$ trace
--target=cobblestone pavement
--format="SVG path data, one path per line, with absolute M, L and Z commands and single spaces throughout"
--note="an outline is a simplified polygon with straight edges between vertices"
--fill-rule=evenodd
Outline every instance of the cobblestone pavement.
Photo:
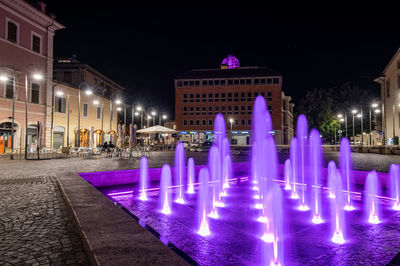
M 88 260 L 83 250 L 82 242 L 67 211 L 56 182 L 56 178 L 64 173 L 71 172 L 84 172 L 129 169 L 139 168 L 139 160 L 89 159 L 70 158 L 68 159 L 61 159 L 34 161 L 14 160 L 0 160 L 0 265 L 88 265 Z M 395 156 L 368 154 L 354 154 L 355 160 L 354 164 L 358 169 L 369 170 L 376 168 L 381 171 L 386 171 L 391 163 L 400 163 L 400 156 Z M 153 157 L 149 158 L 149 167 L 160 167 L 165 163 L 173 164 L 174 157 L 173 152 L 154 152 Z M 197 164 L 207 164 L 207 153 L 188 153 L 186 157 L 193 156 Z M 233 161 L 247 161 L 247 156 L 233 156 Z M 330 153 L 325 155 L 326 159 L 337 159 L 337 153 Z M 282 163 L 288 154 L 280 154 L 280 160 Z

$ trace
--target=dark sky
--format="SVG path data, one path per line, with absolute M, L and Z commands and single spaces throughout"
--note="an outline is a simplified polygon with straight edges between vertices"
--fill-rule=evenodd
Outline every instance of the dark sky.
M 242 66 L 267 66 L 283 74 L 283 90 L 297 103 L 307 89 L 332 87 L 350 81 L 366 86 L 375 86 L 377 96 L 380 88 L 370 80 L 378 76 L 400 45 L 397 9 L 384 4 L 352 6 L 331 1 L 320 1 L 320 5 L 293 4 L 287 2 L 280 5 L 272 4 L 268 1 L 258 1 L 265 5 L 254 4 L 250 1 L 240 1 L 240 6 L 232 1 L 225 5 L 217 5 L 201 1 L 187 1 L 183 4 L 172 4 L 160 6 L 157 1 L 152 1 L 148 6 L 128 5 L 140 1 L 76 1 L 59 0 L 47 1 L 48 8 L 67 29 L 56 32 L 54 57 L 63 57 L 75 54 L 79 60 L 92 66 L 127 88 L 127 94 L 136 97 L 137 101 L 154 106 L 173 115 L 174 94 L 173 79 L 175 75 L 194 68 L 216 68 L 227 53 L 235 55 L 239 59 Z

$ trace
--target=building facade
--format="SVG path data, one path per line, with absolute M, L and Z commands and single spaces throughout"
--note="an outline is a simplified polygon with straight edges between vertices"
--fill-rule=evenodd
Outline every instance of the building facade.
M 382 123 L 382 130 L 384 143 L 389 144 L 400 144 L 394 140 L 400 135 L 400 49 L 398 49 L 383 71 L 380 77 L 376 78 L 375 81 L 381 84 Z
M 223 114 L 227 123 L 226 128 L 231 133 L 233 144 L 249 146 L 252 126 L 252 112 L 254 99 L 259 95 L 265 97 L 273 122 L 273 127 L 275 138 L 277 144 L 288 144 L 293 136 L 293 105 L 289 96 L 285 96 L 282 90 L 282 76 L 273 70 L 263 67 L 240 67 L 240 62 L 233 56 L 229 55 L 222 62 L 221 67 L 217 69 L 195 69 L 175 77 L 175 116 L 176 126 L 182 138 L 186 138 L 194 142 L 203 142 L 211 139 L 213 135 L 213 126 L 215 115 L 219 113 Z
M 67 84 L 57 84 L 55 87 L 54 102 L 54 112 L 52 125 L 53 129 L 52 141 L 54 150 L 66 146 L 73 146 L 90 147 L 88 146 L 96 147 L 104 143 L 104 141 L 111 142 L 115 144 L 118 121 L 117 120 L 117 105 L 112 102 L 109 98 L 93 94 L 89 95 L 84 91 Z M 91 130 L 93 130 L 93 141 L 90 145 L 90 138 Z M 79 99 L 80 98 L 81 107 L 79 110 Z
M 37 127 L 38 121 L 44 126 L 44 144 L 49 147 L 51 139 L 52 87 L 53 59 L 53 38 L 56 31 L 65 28 L 55 20 L 55 16 L 46 12 L 46 5 L 40 1 L 32 4 L 22 0 L 0 0 L 0 120 L 0 153 L 10 152 L 13 145 L 15 152 L 25 149 L 25 135 L 27 131 L 27 147 L 34 148 L 37 143 Z M 27 130 L 25 124 L 29 125 Z M 14 119 L 14 129 L 12 124 Z

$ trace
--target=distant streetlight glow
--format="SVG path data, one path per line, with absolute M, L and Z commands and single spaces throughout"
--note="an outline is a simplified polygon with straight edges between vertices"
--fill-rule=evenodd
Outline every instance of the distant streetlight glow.
M 357 112 L 357 110 L 353 109 L 352 112 L 354 114 L 358 113 Z
M 121 104 L 121 100 L 117 99 L 119 100 L 117 100 L 114 102 L 118 105 Z
M 86 90 L 85 92 L 87 95 L 91 95 L 94 93 L 90 90 Z
M 133 113 L 136 115 L 134 116 L 139 116 L 139 113 L 137 112 Z
M 163 119 L 167 119 L 167 116 L 165 115 L 162 116 Z
M 377 109 L 373 111 L 376 113 L 380 113 L 381 112 L 380 109 Z
M 371 106 L 374 108 L 378 107 L 378 104 L 377 103 L 373 103 Z
M 117 107 L 117 111 L 121 111 L 123 109 L 121 107 Z
M 61 91 L 57 91 L 56 94 L 58 96 L 62 96 L 64 93 Z
M 8 81 L 8 77 L 5 75 L 0 75 L 0 81 Z
M 98 100 L 94 100 L 93 103 L 94 105 L 98 105 L 99 103 L 99 101 Z
M 148 118 L 149 119 L 153 118 L 149 115 Z
M 156 112 L 154 111 L 150 113 L 152 114 L 150 115 L 155 116 L 156 114 Z
M 360 114 L 358 114 L 357 117 L 360 118 L 363 116 Z
M 342 114 L 338 114 L 337 116 L 338 118 L 342 118 L 344 116 Z
M 345 121 L 343 117 L 342 119 L 341 117 L 340 122 L 344 122 Z
M 137 112 L 138 111 L 141 111 L 143 109 L 141 108 L 143 107 L 140 106 L 136 107 Z

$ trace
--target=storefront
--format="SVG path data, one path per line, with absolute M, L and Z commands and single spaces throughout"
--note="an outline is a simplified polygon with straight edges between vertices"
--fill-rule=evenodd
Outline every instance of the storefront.
M 108 131 L 105 135 L 104 133 L 104 142 L 110 143 L 110 142 L 114 144 L 115 146 L 116 142 L 116 132 L 113 130 Z
M 78 146 L 83 147 L 88 147 L 89 133 L 89 131 L 88 130 L 83 128 L 84 129 L 80 129 L 78 133 L 77 128 L 75 131 L 75 146 L 78 147 Z M 78 145 L 78 138 L 79 140 L 79 144 L 81 145 Z
M 231 145 L 243 146 L 250 145 L 250 132 L 248 131 L 232 131 L 232 141 Z
M 200 144 L 206 142 L 212 142 L 214 138 L 214 135 L 212 131 L 180 131 L 179 134 L 179 141 L 187 141 L 193 144 Z
M 55 126 L 53 130 L 53 149 L 62 149 L 60 148 L 64 146 L 64 139 L 65 131 L 64 127 L 59 126 Z

